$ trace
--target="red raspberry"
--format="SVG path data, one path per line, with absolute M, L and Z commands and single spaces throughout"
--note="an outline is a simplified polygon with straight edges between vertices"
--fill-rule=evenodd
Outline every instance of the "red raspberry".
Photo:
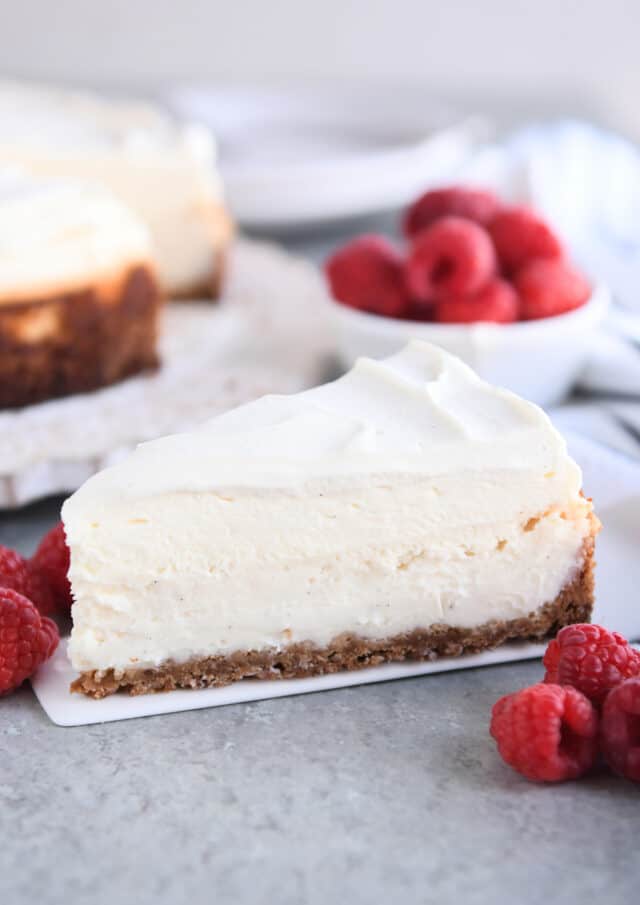
M 480 289 L 494 274 L 496 267 L 495 253 L 489 237 L 484 229 L 471 221 L 456 217 L 444 217 L 420 233 L 413 245 L 406 267 L 407 282 L 411 293 L 418 301 L 427 302 L 444 299 L 449 296 L 470 294 Z
M 455 296 L 444 299 L 435 308 L 435 320 L 444 323 L 470 323 L 484 321 L 503 323 L 509 323 L 517 320 L 519 303 L 517 295 L 511 285 L 503 280 L 495 278 L 471 296 Z
M 30 586 L 30 580 L 27 562 L 20 554 L 9 548 L 0 545 L 0 587 L 4 587 L 12 589 L 25 596 L 29 596 Z
M 576 778 L 587 772 L 595 763 L 598 751 L 598 719 L 596 710 L 588 699 L 574 688 L 540 683 L 500 699 L 493 707 L 490 730 L 503 760 L 527 778 L 538 781 L 555 782 Z
M 27 560 L 27 566 L 29 577 L 29 590 L 26 595 L 36 606 L 42 615 L 47 615 L 56 611 L 58 607 L 54 594 L 48 580 L 42 572 L 34 565 L 33 560 Z
M 560 241 L 545 222 L 534 213 L 525 207 L 510 207 L 499 210 L 487 226 L 493 240 L 500 264 L 507 273 L 512 273 L 532 259 L 557 259 L 562 257 L 563 251 Z
M 57 648 L 60 640 L 59 632 L 57 624 L 51 619 L 45 616 L 41 617 L 42 623 L 42 631 L 48 640 L 48 644 L 45 657 L 45 661 L 51 657 Z
M 48 613 L 54 609 L 53 598 L 49 588 L 38 575 L 34 575 L 29 561 L 25 559 L 17 552 L 0 545 L 0 588 L 9 588 L 28 598 L 37 606 L 41 613 Z
M 575 687 L 596 704 L 601 704 L 612 689 L 628 678 L 640 675 L 640 656 L 620 634 L 606 630 L 599 625 L 583 624 L 565 626 L 549 644 L 542 661 L 546 669 L 545 682 Z
M 427 304 L 415 301 L 411 301 L 403 316 L 407 321 L 422 322 L 433 322 L 435 319 L 435 306 L 431 304 Z
M 407 308 L 409 300 L 404 280 L 403 261 L 399 252 L 385 237 L 374 235 L 364 235 L 348 243 L 338 250 L 326 261 L 325 268 L 333 297 L 347 306 L 391 317 L 401 316 Z
M 604 704 L 601 731 L 602 748 L 606 761 L 613 770 L 626 778 L 640 783 L 640 676 L 624 681 L 610 692 Z
M 33 674 L 37 669 L 54 651 L 58 642 L 58 629 L 50 619 L 41 617 L 37 609 L 30 600 L 12 589 L 0 589 L 0 696 L 20 686 L 25 679 Z
M 403 231 L 408 238 L 414 238 L 420 232 L 442 217 L 449 216 L 463 217 L 483 225 L 487 224 L 499 210 L 500 202 L 490 191 L 453 186 L 426 192 L 410 205 L 405 214 L 403 221 Z
M 71 587 L 67 576 L 70 562 L 70 555 L 65 536 L 63 523 L 60 522 L 44 536 L 29 564 L 34 576 L 34 584 L 38 579 L 46 585 L 53 598 L 54 607 L 59 610 L 69 611 L 72 603 Z M 45 612 L 40 606 L 41 612 Z
M 528 263 L 515 275 L 514 282 L 521 299 L 521 317 L 525 320 L 545 318 L 568 312 L 581 306 L 587 301 L 591 293 L 591 288 L 587 280 L 571 266 L 562 260 L 548 260 L 540 259 Z

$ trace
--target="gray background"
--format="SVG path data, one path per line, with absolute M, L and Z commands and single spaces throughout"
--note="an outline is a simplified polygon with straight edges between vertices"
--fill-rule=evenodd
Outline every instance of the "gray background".
M 3 702 L 0 722 L 0 810 L 5 839 L 0 847 L 0 888 L 7 903 L 174 905 L 178 903 L 237 903 L 295 905 L 333 902 L 358 903 L 551 903 L 605 902 L 615 905 L 637 901 L 639 871 L 640 787 L 601 773 L 577 783 L 548 788 L 529 783 L 500 763 L 487 730 L 491 705 L 497 697 L 540 678 L 540 663 L 461 672 L 306 696 L 76 729 L 61 729 L 50 725 L 28 688 Z

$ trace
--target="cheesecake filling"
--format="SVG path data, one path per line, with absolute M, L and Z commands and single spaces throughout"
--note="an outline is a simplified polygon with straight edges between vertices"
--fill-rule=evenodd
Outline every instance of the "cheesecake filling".
M 124 462 L 92 478 L 64 506 L 63 517 L 70 547 L 74 626 L 68 652 L 77 671 L 141 669 L 243 651 L 280 650 L 303 641 L 323 648 L 345 633 L 375 640 L 441 624 L 465 628 L 529 616 L 558 597 L 583 567 L 585 543 L 593 531 L 591 503 L 581 496 L 581 473 L 546 415 L 537 407 L 480 380 L 467 366 L 437 348 L 416 342 L 386 362 L 361 361 L 340 381 L 291 397 L 268 397 L 215 419 L 192 432 L 145 444 Z
M 509 620 L 529 615 L 544 603 L 553 601 L 581 567 L 584 538 L 589 534 L 589 504 L 581 499 L 565 509 L 502 511 L 473 524 L 433 511 L 437 485 L 408 482 L 402 491 L 385 486 L 335 495 L 290 498 L 287 508 L 273 498 L 225 498 L 211 494 L 150 500 L 132 512 L 125 507 L 96 524 L 73 557 L 71 575 L 76 601 L 70 654 L 76 670 L 159 666 L 169 660 L 180 663 L 209 655 L 275 648 L 306 640 L 322 648 L 347 631 L 369 639 L 383 639 L 438 623 L 470 628 L 494 620 Z M 183 514 L 176 523 L 176 504 Z

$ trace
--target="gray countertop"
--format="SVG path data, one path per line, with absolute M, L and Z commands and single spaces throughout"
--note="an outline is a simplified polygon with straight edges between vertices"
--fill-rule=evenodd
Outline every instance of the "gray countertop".
M 301 905 L 339 901 L 354 905 L 361 903 L 567 903 L 602 899 L 611 905 L 636 901 L 640 879 L 640 788 L 603 772 L 577 783 L 549 788 L 528 783 L 500 762 L 488 733 L 490 709 L 497 697 L 540 679 L 541 665 L 533 663 L 463 671 L 290 698 L 71 729 L 51 725 L 28 686 L 0 701 L 0 902 L 9 905 L 82 905 L 210 903 Z M 51 500 L 11 513 L 0 513 L 0 542 L 30 554 L 41 535 L 58 520 L 60 500 Z M 295 248 L 319 257 L 337 239 L 311 243 L 304 237 Z
M 601 898 L 610 905 L 636 901 L 639 880 L 640 788 L 603 772 L 576 783 L 548 788 L 528 783 L 500 762 L 488 733 L 489 710 L 498 697 L 540 678 L 539 662 L 458 672 L 290 698 L 72 729 L 51 725 L 28 686 L 0 702 L 0 901 L 9 905 L 81 905 L 211 903 L 300 905 L 341 901 L 351 903 L 435 902 L 440 903 L 573 903 Z M 38 537 L 56 520 L 60 501 L 49 501 L 0 518 L 0 540 L 30 553 Z

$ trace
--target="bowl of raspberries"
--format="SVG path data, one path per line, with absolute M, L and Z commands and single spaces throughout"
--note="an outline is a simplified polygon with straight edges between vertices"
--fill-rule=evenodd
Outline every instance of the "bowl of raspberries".
M 360 355 L 383 357 L 395 353 L 412 337 L 435 343 L 462 358 L 486 380 L 505 387 L 542 405 L 551 405 L 565 397 L 585 365 L 607 310 L 610 296 L 603 285 L 594 285 L 572 264 L 559 237 L 542 217 L 528 207 L 503 204 L 492 192 L 474 187 L 454 186 L 425 192 L 405 210 L 402 219 L 402 242 L 374 234 L 360 235 L 334 251 L 324 264 L 340 356 L 347 367 Z

